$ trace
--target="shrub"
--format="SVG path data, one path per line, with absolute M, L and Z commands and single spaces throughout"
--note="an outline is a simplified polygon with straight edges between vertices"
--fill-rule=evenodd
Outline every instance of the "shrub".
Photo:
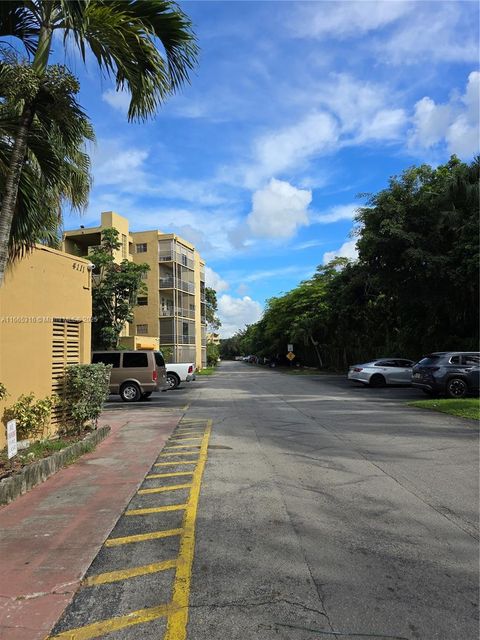
M 38 438 L 42 437 L 50 422 L 51 411 L 58 401 L 58 397 L 53 395 L 40 400 L 35 401 L 35 396 L 33 392 L 29 394 L 22 394 L 14 404 L 4 412 L 4 421 L 16 419 L 17 427 L 17 434 L 20 439 Z
M 216 366 L 218 362 L 219 354 L 219 346 L 212 343 L 208 343 L 206 351 L 207 363 L 208 366 Z
M 104 403 L 109 393 L 109 386 L 111 365 L 98 364 L 74 365 L 68 367 L 66 371 L 66 391 L 64 403 L 65 410 L 74 428 L 80 432 L 87 421 L 92 421 L 94 427 L 96 428 L 98 418 L 103 408 Z
M 0 400 L 2 400 L 8 395 L 7 390 L 4 384 L 2 383 L 0 383 Z

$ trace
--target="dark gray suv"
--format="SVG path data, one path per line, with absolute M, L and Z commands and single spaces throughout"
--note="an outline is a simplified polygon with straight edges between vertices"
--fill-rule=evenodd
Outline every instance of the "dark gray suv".
M 462 398 L 471 393 L 478 393 L 479 389 L 480 369 L 480 352 L 436 352 L 426 356 L 413 367 L 412 380 L 412 386 L 420 388 L 428 395 L 445 395 L 451 398 Z

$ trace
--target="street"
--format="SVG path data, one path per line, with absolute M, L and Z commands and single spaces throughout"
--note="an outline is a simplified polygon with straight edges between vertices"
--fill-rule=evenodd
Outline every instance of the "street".
M 181 640 L 249 640 L 335 638 L 473 640 L 478 635 L 478 431 L 474 423 L 405 406 L 406 399 L 420 397 L 413 389 L 368 389 L 350 386 L 340 376 L 295 376 L 235 362 L 223 362 L 215 375 L 135 405 L 167 411 L 175 405 L 184 409 L 183 418 L 89 570 L 86 581 L 49 637 L 87 639 L 107 635 L 115 640 Z M 187 633 L 185 637 L 185 602 L 189 602 Z M 171 622 L 181 611 L 184 619 Z

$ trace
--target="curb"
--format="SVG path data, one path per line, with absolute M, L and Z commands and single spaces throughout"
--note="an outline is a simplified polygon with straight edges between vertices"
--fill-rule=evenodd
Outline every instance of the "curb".
M 106 425 L 101 427 L 89 434 L 82 440 L 75 443 L 47 457 L 37 461 L 27 466 L 18 473 L 13 476 L 3 479 L 0 483 L 0 505 L 7 505 L 19 496 L 24 494 L 37 485 L 42 483 L 62 468 L 73 462 L 77 458 L 85 453 L 92 451 L 98 443 L 104 439 L 108 434 L 110 430 L 110 426 Z

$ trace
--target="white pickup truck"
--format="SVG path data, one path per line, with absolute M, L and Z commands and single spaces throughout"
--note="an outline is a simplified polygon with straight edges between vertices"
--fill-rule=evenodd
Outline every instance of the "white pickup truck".
M 194 363 L 168 363 L 164 366 L 166 367 L 166 382 L 169 390 L 172 390 L 180 386 L 181 382 L 189 382 L 195 379 L 195 367 Z

